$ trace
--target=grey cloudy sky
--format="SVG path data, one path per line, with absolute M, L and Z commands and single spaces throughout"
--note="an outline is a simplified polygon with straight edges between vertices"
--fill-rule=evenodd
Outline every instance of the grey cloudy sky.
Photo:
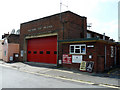
M 29 21 L 40 18 L 58 13 L 60 12 L 60 0 L 4 0 L 0 0 L 0 40 L 2 35 L 5 33 L 11 32 L 13 28 L 14 29 L 16 30 L 20 28 L 20 23 L 26 22 Z M 106 33 L 107 36 L 109 36 L 117 41 L 118 41 L 118 1 L 120 0 L 61 0 L 64 3 L 62 4 L 68 5 L 68 9 L 64 6 L 62 6 L 62 11 L 66 11 L 69 10 L 81 16 L 83 16 L 87 17 L 87 21 L 88 23 L 92 23 L 92 27 L 91 30 L 102 34 L 105 33 Z

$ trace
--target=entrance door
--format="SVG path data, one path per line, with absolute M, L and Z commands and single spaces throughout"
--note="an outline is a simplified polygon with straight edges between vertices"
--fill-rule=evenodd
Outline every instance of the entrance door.
M 57 36 L 50 36 L 46 37 L 43 37 L 31 39 L 28 40 L 27 47 L 27 60 L 30 62 L 37 62 L 44 63 L 53 64 L 57 64 Z

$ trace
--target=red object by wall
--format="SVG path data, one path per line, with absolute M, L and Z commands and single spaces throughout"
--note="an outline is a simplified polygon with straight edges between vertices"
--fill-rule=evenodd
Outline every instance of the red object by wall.
M 47 37 L 44 37 L 32 39 L 29 39 L 27 45 L 27 60 L 31 62 L 37 62 L 44 63 L 53 64 L 57 64 L 57 36 L 51 36 Z
M 63 63 L 66 64 L 72 64 L 72 55 L 64 54 L 63 55 Z

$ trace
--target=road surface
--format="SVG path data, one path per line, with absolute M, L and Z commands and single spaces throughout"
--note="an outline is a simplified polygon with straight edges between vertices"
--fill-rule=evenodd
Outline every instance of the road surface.
M 65 80 L 57 79 L 50 77 L 42 76 L 34 74 L 26 73 L 27 72 L 22 72 L 18 70 L 13 69 L 1 66 L 0 67 L 0 88 L 105 88 L 105 87 L 94 85 L 90 85 L 82 83 L 74 82 Z

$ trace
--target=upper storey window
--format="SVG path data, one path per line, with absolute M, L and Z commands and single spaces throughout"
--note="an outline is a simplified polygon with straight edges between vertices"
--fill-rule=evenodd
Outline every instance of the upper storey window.
M 91 34 L 89 33 L 87 33 L 87 38 L 91 38 Z

